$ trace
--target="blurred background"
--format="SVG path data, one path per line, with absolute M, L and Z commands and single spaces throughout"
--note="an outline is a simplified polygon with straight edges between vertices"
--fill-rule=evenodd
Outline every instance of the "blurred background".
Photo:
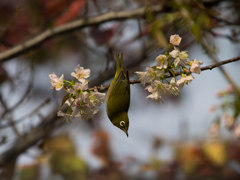
M 54 72 L 59 76 L 63 73 L 66 80 L 72 80 L 71 74 L 78 63 L 85 68 L 91 69 L 90 83 L 91 87 L 109 84 L 114 76 L 115 68 L 114 57 L 116 53 L 122 52 L 124 56 L 124 66 L 129 72 L 131 80 L 137 80 L 136 71 L 144 71 L 146 67 L 155 65 L 155 57 L 164 52 L 168 45 L 170 35 L 178 34 L 183 38 L 179 49 L 188 51 L 191 60 L 198 59 L 202 61 L 204 66 L 240 56 L 239 52 L 240 44 L 240 15 L 239 11 L 240 5 L 239 0 L 203 0 L 199 1 L 191 0 L 117 0 L 113 1 L 101 0 L 0 0 L 0 179 L 40 180 L 44 179 L 94 179 L 98 180 L 115 179 L 240 179 L 240 146 L 239 142 L 240 132 L 238 116 L 240 109 L 239 91 L 237 89 L 239 82 L 239 62 L 235 62 L 224 65 L 222 69 L 217 68 L 203 72 L 199 75 L 195 74 L 192 82 L 183 88 L 180 96 L 174 97 L 164 97 L 160 103 L 145 98 L 148 94 L 140 83 L 131 85 L 131 100 L 129 112 L 130 124 L 128 137 L 111 123 L 106 114 L 105 103 L 101 105 L 99 113 L 93 118 L 88 121 L 76 118 L 68 122 L 56 115 L 65 92 L 52 90 L 48 75 Z

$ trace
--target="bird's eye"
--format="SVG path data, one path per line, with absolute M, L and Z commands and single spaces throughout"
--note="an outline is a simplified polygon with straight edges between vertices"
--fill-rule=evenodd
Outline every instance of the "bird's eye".
M 123 121 L 121 121 L 120 124 L 120 126 L 124 127 L 125 126 L 125 122 Z

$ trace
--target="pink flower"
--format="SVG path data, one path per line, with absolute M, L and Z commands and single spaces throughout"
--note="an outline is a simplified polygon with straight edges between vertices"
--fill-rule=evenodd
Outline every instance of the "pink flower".
M 171 57 L 176 58 L 177 58 L 180 52 L 177 48 L 173 50 L 169 53 L 171 56 Z
M 194 60 L 190 62 L 190 71 L 197 74 L 200 74 L 201 70 L 200 65 L 203 64 L 202 62 L 196 59 L 194 59 Z
M 180 65 L 186 67 L 184 66 L 189 65 L 188 55 L 187 51 L 180 51 L 176 48 L 173 49 L 175 50 L 173 50 L 168 54 L 173 58 L 175 58 L 174 63 L 175 67 L 179 66 Z
M 181 79 L 178 80 L 176 84 L 178 85 L 176 86 L 179 86 L 181 88 L 185 85 L 183 84 L 187 84 L 192 81 L 194 77 L 191 75 L 187 75 L 189 76 L 182 76 Z
M 76 78 L 79 82 L 84 82 L 86 77 L 87 79 L 90 75 L 90 69 L 85 69 L 78 64 L 75 69 L 75 72 L 72 72 L 71 75 L 72 76 Z
M 51 83 L 52 87 L 50 88 L 56 88 L 57 91 L 61 90 L 63 88 L 64 82 L 63 84 L 64 77 L 63 73 L 59 79 L 55 73 L 51 73 L 53 74 L 49 74 L 49 76 Z
M 181 40 L 182 38 L 177 34 L 173 35 L 171 35 L 170 38 L 170 43 L 175 46 L 179 46 L 180 42 L 181 44 Z

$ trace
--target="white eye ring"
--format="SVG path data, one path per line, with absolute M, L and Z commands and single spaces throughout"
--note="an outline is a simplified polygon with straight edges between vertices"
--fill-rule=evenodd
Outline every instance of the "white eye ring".
M 125 122 L 123 121 L 121 121 L 120 124 L 120 126 L 124 127 L 125 126 Z

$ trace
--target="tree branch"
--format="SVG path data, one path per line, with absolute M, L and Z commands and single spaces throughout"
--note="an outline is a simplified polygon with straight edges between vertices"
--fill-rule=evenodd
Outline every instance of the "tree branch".
M 208 39 L 203 38 L 201 44 L 203 48 L 206 52 L 208 55 L 212 60 L 215 64 L 218 64 L 219 62 L 218 58 L 215 52 L 212 52 L 211 48 L 207 45 L 209 44 L 207 40 Z M 227 72 L 222 66 L 219 66 L 219 68 L 221 72 L 225 78 L 232 86 L 239 95 L 240 93 L 240 91 L 238 87 L 235 83 L 231 77 Z
M 90 26 L 97 25 L 105 22 L 117 20 L 134 19 L 138 18 L 145 17 L 146 11 L 147 9 L 151 10 L 152 13 L 157 13 L 161 12 L 162 8 L 162 6 L 158 5 L 156 5 L 149 8 L 141 8 L 133 10 L 128 11 L 116 12 L 111 12 L 101 15 L 87 19 L 80 19 L 66 24 L 49 29 L 45 31 L 31 39 L 21 44 L 15 46 L 1 53 L 0 54 L 0 62 L 3 62 L 22 54 L 28 51 L 29 50 L 33 49 L 40 45 L 46 41 L 56 36 L 71 32 L 75 30 Z
M 17 103 L 16 103 L 11 107 L 10 107 L 6 110 L 5 110 L 1 116 L 2 119 L 4 119 L 6 115 L 10 113 L 16 109 L 18 107 L 24 102 L 31 91 L 32 89 L 34 77 L 34 69 L 33 64 L 31 64 L 30 71 L 31 71 L 30 73 L 29 82 L 27 87 L 24 93 L 20 99 L 19 99 Z
M 240 60 L 240 56 L 238 56 L 233 58 L 225 60 L 224 60 L 212 65 L 206 66 L 201 68 L 202 71 L 209 70 L 211 70 L 215 68 L 223 65 L 226 64 L 238 61 Z
M 48 136 L 52 131 L 54 128 L 55 127 L 59 126 L 65 122 L 62 118 L 60 118 L 56 117 L 56 113 L 54 110 L 54 112 L 44 119 L 42 121 L 39 125 L 34 128 L 33 127 L 30 131 L 23 135 L 17 138 L 13 146 L 8 150 L 0 155 L 0 167 L 13 160 L 20 154 L 25 151 L 30 147 L 34 145 L 41 139 Z
M 210 70 L 211 70 L 218 67 L 222 66 L 222 65 L 238 61 L 240 60 L 240 56 L 237 57 L 225 60 L 222 61 L 214 64 L 202 67 L 201 66 L 201 71 Z M 107 90 L 110 85 L 109 83 L 108 85 L 102 86 L 96 86 L 92 88 L 89 88 L 89 90 L 93 90 L 96 89 L 100 91 L 104 91 Z M 141 82 L 138 80 L 130 80 L 130 84 L 136 84 Z M 181 72 L 177 73 L 175 75 L 177 76 L 181 74 Z M 173 77 L 171 76 L 173 75 L 169 75 L 169 76 L 166 77 L 168 78 Z
M 27 118 L 28 118 L 36 114 L 39 114 L 40 109 L 42 108 L 50 102 L 50 99 L 48 98 L 44 101 L 31 112 L 16 120 L 12 123 L 8 123 L 0 125 L 0 129 L 3 129 L 8 127 L 11 126 L 15 125 L 21 122 Z

